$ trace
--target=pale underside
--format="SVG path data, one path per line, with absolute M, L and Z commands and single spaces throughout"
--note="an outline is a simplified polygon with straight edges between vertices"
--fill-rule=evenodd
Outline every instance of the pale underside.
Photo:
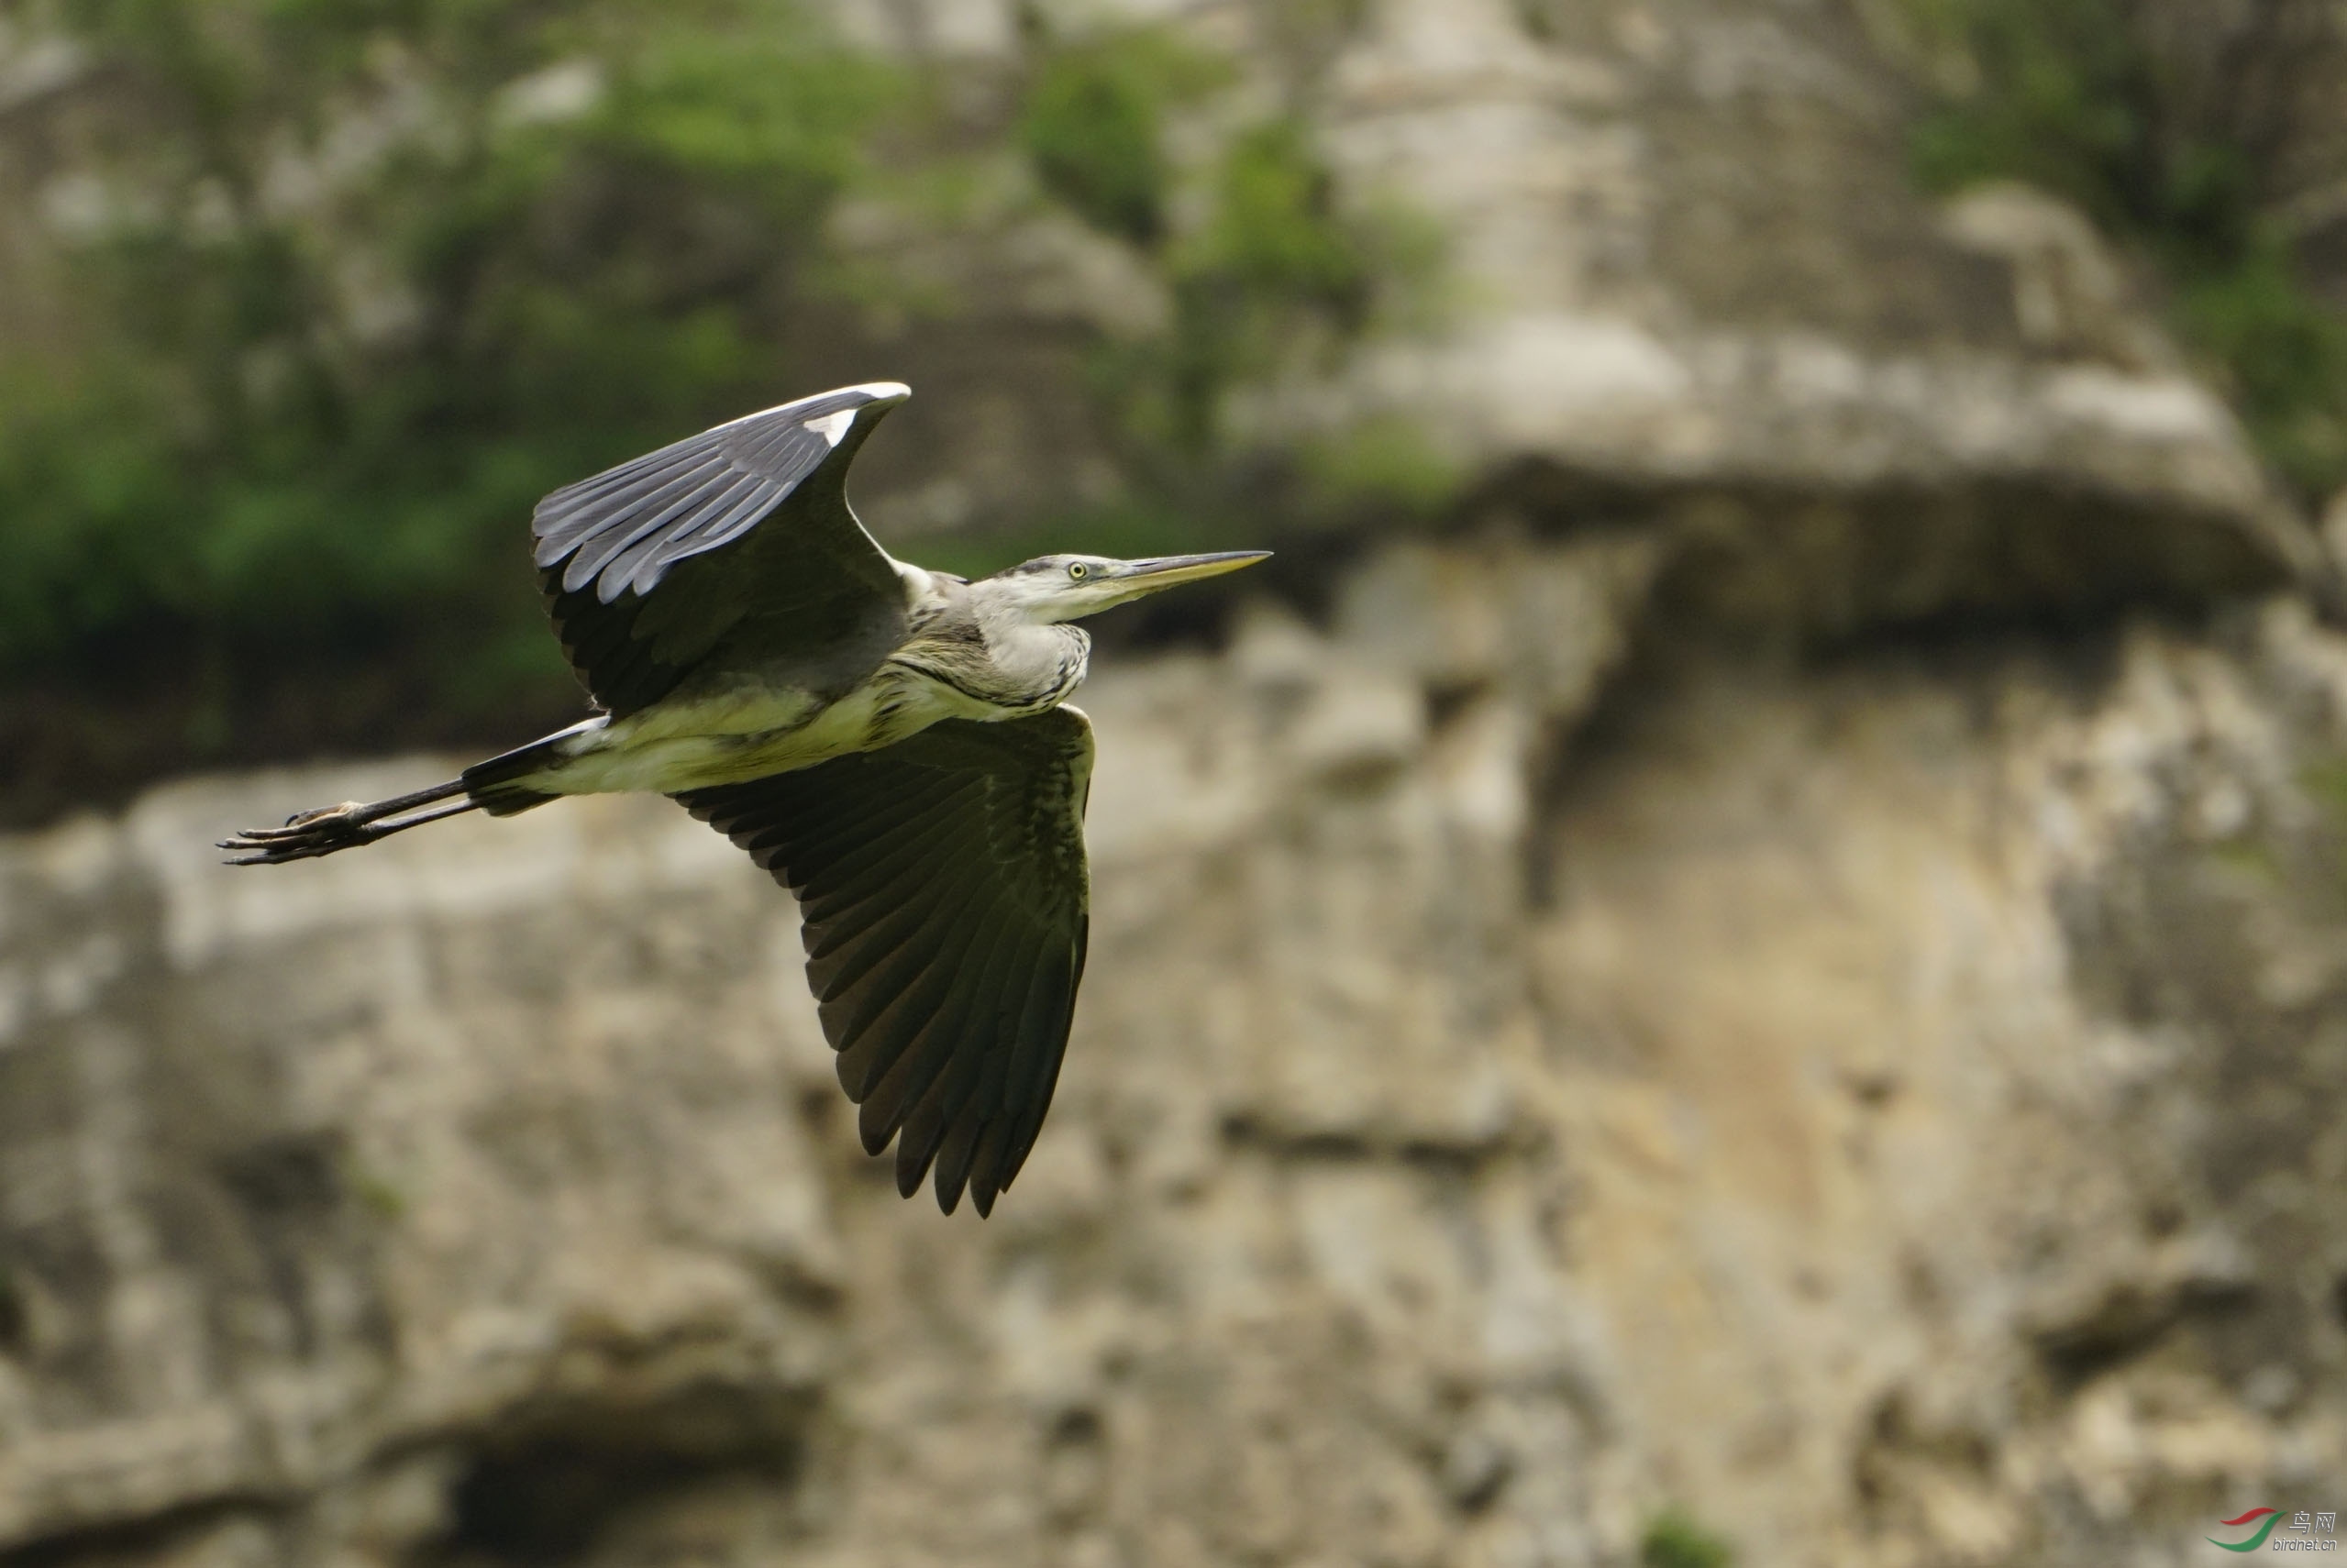
M 529 789 L 552 795 L 647 791 L 674 794 L 800 769 L 842 756 L 887 748 L 947 718 L 988 722 L 1004 718 L 1002 711 L 902 662 L 888 660 L 846 696 L 828 702 L 816 693 L 747 682 L 622 717 L 590 720 L 556 743 L 549 764 L 518 780 Z

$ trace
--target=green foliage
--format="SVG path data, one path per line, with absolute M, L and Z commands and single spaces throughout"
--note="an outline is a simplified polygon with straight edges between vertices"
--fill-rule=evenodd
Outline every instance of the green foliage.
M 1237 137 L 1221 167 L 1214 215 L 1179 263 L 1180 275 L 1192 280 L 1214 279 L 1258 299 L 1291 301 L 1316 306 L 1356 326 L 1366 304 L 1369 268 L 1360 236 L 1334 210 L 1330 177 L 1314 152 L 1306 128 L 1296 119 L 1279 117 Z
M 1462 489 L 1465 480 L 1456 464 L 1434 448 L 1420 425 L 1399 417 L 1368 420 L 1324 439 L 1305 443 L 1301 454 L 1304 469 L 1315 491 L 1342 505 L 1389 509 L 1408 515 L 1430 515 Z
M 1080 217 L 1103 231 L 1146 247 L 1162 238 L 1171 172 L 1162 143 L 1166 111 L 1228 81 L 1229 66 L 1157 29 L 1118 32 L 1046 52 L 1024 95 L 1017 127 L 1018 140 L 1046 190 Z
M 1976 86 L 1919 127 L 1915 153 L 1926 181 L 1945 189 L 1996 176 L 2022 179 L 2066 195 L 2108 225 L 2133 226 L 2143 211 L 2161 204 L 2163 182 L 2150 138 L 2143 62 L 2112 0 L 1919 0 L 1932 22 L 1967 50 Z
M 1339 212 L 1333 202 L 1331 182 L 1301 123 L 1282 116 L 1237 135 L 1205 175 L 1203 221 L 1189 233 L 1168 238 L 1150 257 L 1172 301 L 1168 331 L 1142 342 L 1102 345 L 1094 357 L 1093 385 L 1127 438 L 1127 458 L 1135 469 L 1191 504 L 1202 505 L 1195 483 L 1212 470 L 1204 460 L 1222 454 L 1219 419 L 1224 397 L 1239 381 L 1273 379 L 1290 365 L 1326 358 L 1367 329 L 1381 286 L 1407 282 L 1401 266 L 1387 264 L 1406 249 L 1391 240 L 1392 226 Z
M 2286 248 L 2275 235 L 2262 230 L 2229 266 L 2181 272 L 2175 312 L 2185 336 L 2225 369 L 2233 401 L 2265 456 L 2306 495 L 2316 499 L 2347 482 L 2347 320 L 2308 293 Z
M 2305 764 L 2300 770 L 2298 781 L 2305 793 L 2342 829 L 2347 829 L 2347 756 L 2330 756 L 2319 757 Z
M 2257 182 L 2262 140 L 2249 121 L 2186 112 L 2176 63 L 2155 51 L 2142 25 L 2143 7 L 2128 0 L 1910 0 L 1943 48 L 1953 50 L 1965 83 L 1919 125 L 1913 150 L 1923 181 L 1943 191 L 1989 178 L 2019 178 L 2066 197 L 2150 260 L 2168 282 L 2177 332 L 2224 381 L 2250 435 L 2276 470 L 2304 495 L 2316 497 L 2347 481 L 2347 324 L 2307 288 L 2285 235 L 2262 209 Z
M 2285 867 L 2274 846 L 2264 838 L 2250 834 L 2243 834 L 2220 841 L 2209 846 L 2208 853 L 2213 862 L 2237 875 L 2272 888 L 2281 887 L 2286 881 Z
M 1333 210 L 1329 179 L 1298 122 L 1279 118 L 1235 138 L 1217 171 L 1212 217 L 1167 260 L 1177 308 L 1174 334 L 1166 357 L 1160 435 L 1175 450 L 1194 454 L 1211 444 L 1222 393 L 1237 379 L 1266 374 L 1301 344 L 1356 334 L 1365 323 L 1370 291 L 1366 237 Z
M 516 522 L 545 490 L 792 384 L 785 304 L 823 206 L 858 171 L 861 137 L 901 91 L 890 73 L 863 58 L 809 42 L 791 14 L 769 5 L 542 7 L 513 0 L 86 0 L 69 14 L 138 105 L 135 131 L 100 151 L 116 208 L 75 256 L 83 314 L 102 326 L 61 385 L 55 366 L 14 365 L 0 384 L 0 519 L 15 569 L 0 584 L 0 668 L 86 660 L 94 645 L 165 638 L 235 670 L 290 648 L 363 650 L 433 628 L 442 697 L 458 705 L 493 700 L 515 680 L 559 679 L 537 612 L 516 550 Z
M 1704 1529 L 1688 1515 L 1675 1507 L 1664 1510 L 1650 1520 L 1640 1540 L 1639 1560 L 1642 1568 L 1728 1568 L 1733 1562 L 1733 1551 L 1724 1540 Z
M 1169 329 L 1145 340 L 1100 344 L 1091 359 L 1091 387 L 1124 439 L 1126 462 L 1158 501 L 1085 522 L 1158 537 L 1177 514 L 1194 541 L 1204 518 L 1230 518 L 1229 498 L 1206 491 L 1233 479 L 1219 417 L 1232 388 L 1323 360 L 1368 330 L 1380 311 L 1416 294 L 1438 264 L 1432 236 L 1395 214 L 1343 211 L 1307 126 L 1295 116 L 1276 113 L 1239 128 L 1202 167 L 1176 169 L 1166 153 L 1169 121 L 1234 79 L 1231 65 L 1158 28 L 1117 29 L 1045 50 L 1022 99 L 1016 136 L 1044 193 L 1096 228 L 1135 247 L 1156 274 L 1171 304 Z M 1427 494 L 1432 466 L 1404 459 L 1380 465 L 1346 443 L 1342 450 L 1307 454 L 1300 477 L 1325 496 Z
M 409 1196 L 393 1176 L 347 1143 L 338 1141 L 328 1149 L 332 1185 L 353 1199 L 375 1221 L 393 1225 L 405 1219 L 413 1207 Z
M 1088 345 L 1090 375 L 1130 488 L 1054 536 L 925 547 L 941 565 L 1000 564 L 1002 547 L 1057 544 L 1079 526 L 1095 547 L 1140 554 L 1245 541 L 1250 521 L 1294 502 L 1430 506 L 1450 479 L 1410 442 L 1336 440 L 1306 451 L 1282 489 L 1223 429 L 1232 390 L 1316 369 L 1422 292 L 1436 259 L 1428 233 L 1388 213 L 1345 211 L 1303 123 L 1274 113 L 1226 132 L 1234 64 L 1159 28 L 1035 37 L 1007 114 L 941 110 L 922 72 L 834 44 L 789 0 L 55 0 L 94 67 L 52 104 L 12 110 L 8 137 L 55 139 L 78 185 L 40 304 L 55 332 L 11 334 L 0 310 L 0 679 L 83 707 L 98 674 L 158 714 L 194 692 L 185 741 L 254 755 L 241 738 L 296 670 L 317 679 L 285 734 L 351 745 L 371 721 L 321 737 L 316 722 L 372 690 L 376 716 L 429 712 L 443 737 L 471 716 L 547 710 L 572 697 L 524 566 L 521 523 L 547 490 L 811 383 L 800 347 L 859 312 L 901 322 L 951 312 L 954 272 L 825 251 L 825 217 L 844 193 L 895 204 L 933 234 L 996 218 L 1005 157 L 1024 159 L 1041 195 L 1130 250 L 1168 303 L 1163 332 Z M 188 747 L 116 745 L 98 735 L 82 752 L 181 759 Z

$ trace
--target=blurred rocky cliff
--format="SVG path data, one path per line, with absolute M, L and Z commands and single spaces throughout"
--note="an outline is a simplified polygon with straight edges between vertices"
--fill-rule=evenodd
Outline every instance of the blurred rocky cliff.
M 0 846 L 0 1541 L 41 1568 L 617 1568 L 637 1564 L 1868 1564 L 2182 1563 L 2247 1507 L 2336 1507 L 2347 1456 L 2347 668 L 2325 555 L 2082 217 L 2020 186 L 1928 201 L 1906 173 L 1907 86 L 1854 12 L 1805 1 L 1578 6 L 1380 0 L 1341 27 L 1287 27 L 1302 7 L 1198 5 L 1165 14 L 1307 105 L 1339 197 L 1433 218 L 1446 240 L 1439 301 L 1373 335 L 1260 364 L 1226 418 L 1268 455 L 1399 452 L 1452 476 L 1435 526 L 1403 529 L 1366 505 L 1283 537 L 1286 577 L 1210 627 L 1105 649 L 1082 701 L 1098 724 L 1092 956 L 1063 1085 L 1032 1164 L 990 1222 L 904 1203 L 858 1147 L 804 993 L 789 901 L 718 837 L 661 801 L 581 801 L 269 873 L 222 870 L 208 842 L 245 822 L 442 777 L 446 757 L 192 780 Z M 918 394 L 865 510 L 907 556 L 960 514 L 1007 513 L 1108 470 L 1054 322 L 1138 333 L 1175 304 L 1130 255 L 1077 223 L 1015 221 L 932 257 L 997 309 L 888 346 Z M 1023 43 L 1009 7 L 947 3 L 842 9 L 870 48 L 929 52 L 980 83 Z M 877 200 L 837 215 L 846 236 L 920 261 L 922 214 Z

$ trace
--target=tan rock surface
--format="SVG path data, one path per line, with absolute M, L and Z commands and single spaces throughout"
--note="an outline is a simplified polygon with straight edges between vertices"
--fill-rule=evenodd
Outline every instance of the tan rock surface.
M 1138 24 L 1171 26 L 1234 61 L 1239 80 L 1176 138 L 1193 183 L 1233 129 L 1285 111 L 1309 122 L 1346 210 L 1400 214 L 1440 238 L 1434 294 L 1327 364 L 1234 390 L 1223 420 L 1232 442 L 1283 454 L 1299 442 L 1400 438 L 1533 512 L 1670 512 L 1688 495 L 1767 496 L 1771 504 L 1711 509 L 1717 546 L 1791 558 L 1803 580 L 1832 570 L 1814 558 L 1822 532 L 1836 560 L 1869 564 L 1807 614 L 1837 625 L 1956 609 L 2256 590 L 2313 569 L 2314 545 L 2277 507 L 2223 402 L 2190 377 L 2089 223 L 2052 197 L 2008 186 L 1938 207 L 1914 186 L 1907 147 L 1914 88 L 1848 10 L 1795 0 L 1375 0 L 1344 7 L 1120 0 L 1035 7 L 1057 37 L 1084 38 Z M 925 399 L 918 455 L 876 460 L 870 515 L 906 532 L 1031 513 L 1065 491 L 1094 502 L 1117 482 L 1083 440 L 1040 344 L 1155 331 L 1168 310 L 1163 285 L 1126 246 L 1020 204 L 1025 176 L 1007 167 L 992 188 L 993 218 L 950 228 L 875 200 L 847 214 L 839 237 L 866 267 L 906 271 L 964 308 L 949 341 L 999 336 L 999 354 L 897 343 Z M 907 0 L 902 6 L 836 7 L 855 36 L 874 46 L 947 62 L 981 80 L 1016 61 L 1019 33 L 1011 0 Z
M 902 1203 L 855 1143 L 802 987 L 789 902 L 718 838 L 659 801 L 580 801 L 265 874 L 216 867 L 205 842 L 230 823 L 433 776 L 437 760 L 175 785 L 128 815 L 10 842 L 0 863 L 0 1214 L 8 1267 L 0 1376 L 0 1531 L 57 1561 L 1018 1563 L 1619 1563 L 1658 1508 L 1676 1501 L 1762 1562 L 2175 1562 L 2221 1511 L 2322 1492 L 2347 1466 L 2342 1411 L 2347 937 L 2330 771 L 2347 712 L 2347 646 L 2284 601 L 2209 635 L 2144 624 L 2077 641 L 1805 668 L 1705 657 L 1617 663 L 1643 580 L 1618 543 L 1403 548 L 1357 568 L 1329 632 L 1258 605 L 1223 653 L 1130 659 L 1096 679 L 1095 951 L 1064 1084 L 1033 1165 L 991 1223 Z M 1515 680 L 1529 624 L 1475 611 L 1477 584 L 1580 609 L 1549 668 Z
M 1407 413 L 1484 489 L 1441 540 L 1350 542 L 1323 610 L 1252 604 L 1212 651 L 1110 652 L 1084 701 L 1098 723 L 1094 949 L 1065 1080 L 1032 1165 L 990 1223 L 905 1203 L 858 1150 L 803 985 L 789 901 L 720 839 L 659 801 L 578 801 L 269 873 L 225 871 L 206 845 L 230 827 L 443 776 L 435 757 L 170 785 L 126 815 L 0 842 L 0 1543 L 44 1568 L 539 1568 L 548 1564 L 1625 1564 L 1661 1510 L 1682 1507 L 1757 1564 L 2184 1563 L 2220 1516 L 2347 1494 L 2347 640 L 2272 590 L 2305 562 L 2220 403 L 2178 371 L 2089 233 L 2048 202 L 2009 192 L 1937 211 L 1907 186 L 1888 68 L 1825 6 L 1378 0 L 1294 68 L 1346 200 L 1406 199 L 1452 235 L 1453 312 L 1234 406 L 1272 442 Z M 1165 306 L 1132 258 L 1061 220 L 966 247 L 1003 307 L 902 371 L 946 407 L 873 514 L 909 531 L 1036 504 L 1045 481 L 1110 491 L 1046 319 L 1146 336 Z M 1007 4 L 924 0 L 859 11 L 874 43 L 998 64 L 1021 37 Z M 1266 5 L 1132 6 L 1262 62 Z M 898 213 L 862 210 L 865 242 L 924 256 Z

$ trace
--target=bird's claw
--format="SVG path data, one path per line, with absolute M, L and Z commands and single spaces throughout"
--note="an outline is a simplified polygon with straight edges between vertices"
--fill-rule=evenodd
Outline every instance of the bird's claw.
M 227 860 L 230 865 L 271 864 L 320 856 L 346 847 L 372 836 L 370 827 L 359 815 L 363 804 L 349 801 L 340 805 L 293 813 L 282 827 L 245 830 L 216 844 L 218 848 L 253 852 Z
M 347 801 L 338 806 L 315 809 L 291 814 L 282 827 L 245 830 L 238 835 L 239 839 L 256 842 L 278 841 L 336 832 L 346 827 L 355 829 L 359 824 L 357 813 L 363 809 L 360 802 Z

